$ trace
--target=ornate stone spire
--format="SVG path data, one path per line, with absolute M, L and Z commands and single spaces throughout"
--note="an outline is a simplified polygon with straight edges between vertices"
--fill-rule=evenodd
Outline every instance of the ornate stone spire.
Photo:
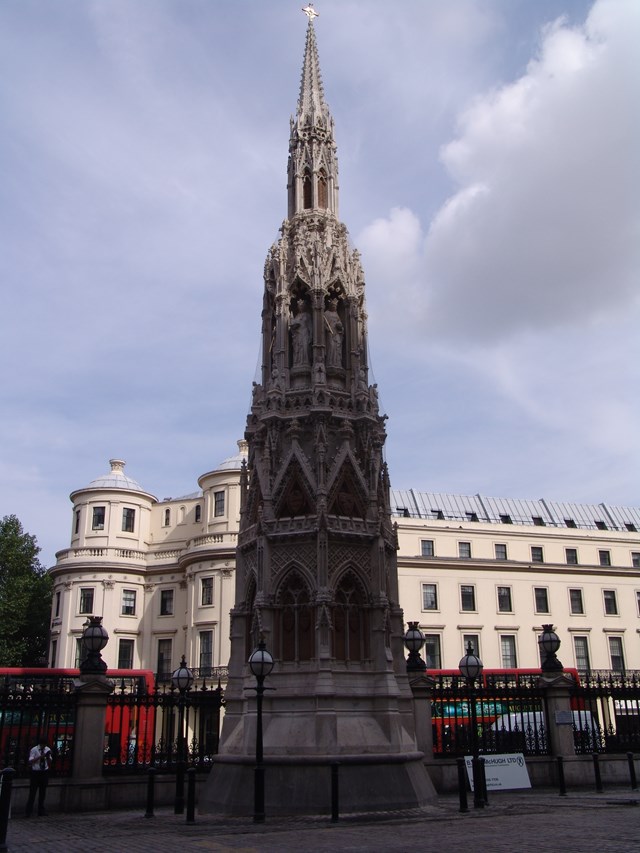
M 322 210 L 338 215 L 338 193 L 336 148 L 333 135 L 334 123 L 324 97 L 313 19 L 317 14 L 310 3 L 304 10 L 309 16 L 299 98 L 296 117 L 291 119 L 288 178 L 289 193 L 288 218 L 305 210 Z
M 262 381 L 254 383 L 251 409 L 247 419 L 248 465 L 242 476 L 241 517 L 236 556 L 236 600 L 232 611 L 231 654 L 221 747 L 207 792 L 208 802 L 223 811 L 248 801 L 255 746 L 254 709 L 248 699 L 253 682 L 246 661 L 261 637 L 276 661 L 270 679 L 274 688 L 265 711 L 264 752 L 266 761 L 278 765 L 279 786 L 267 808 L 282 813 L 313 813 L 322 809 L 327 764 L 339 760 L 349 781 L 340 794 L 345 812 L 423 804 L 434 795 L 416 746 L 411 699 L 402 648 L 403 614 L 398 604 L 397 535 L 391 522 L 388 477 L 382 454 L 386 435 L 375 386 L 369 386 L 364 278 L 359 256 L 349 243 L 347 228 L 337 218 L 337 168 L 332 118 L 324 101 L 313 22 L 314 9 L 304 9 L 309 17 L 298 111 L 292 122 L 289 151 L 289 215 L 265 262 L 262 313 Z

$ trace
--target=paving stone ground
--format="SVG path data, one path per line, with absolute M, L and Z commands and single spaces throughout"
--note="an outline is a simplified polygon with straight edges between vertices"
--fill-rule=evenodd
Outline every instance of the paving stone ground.
M 561 797 L 550 791 L 503 792 L 492 794 L 487 808 L 460 813 L 457 797 L 441 796 L 436 805 L 420 810 L 372 815 L 343 816 L 336 824 L 325 818 L 268 819 L 264 825 L 254 825 L 250 819 L 223 820 L 212 816 L 198 816 L 192 826 L 168 809 L 158 809 L 154 817 L 147 820 L 141 811 L 59 814 L 38 818 L 12 817 L 6 842 L 9 853 L 156 853 L 175 853 L 182 850 L 253 853 L 288 853 L 320 853 L 342 851 L 354 853 L 541 853 L 640 853 L 640 793 L 617 789 L 601 794 L 579 793 Z

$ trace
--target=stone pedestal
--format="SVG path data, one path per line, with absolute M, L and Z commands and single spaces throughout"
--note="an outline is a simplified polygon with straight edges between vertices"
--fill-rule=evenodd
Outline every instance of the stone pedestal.
M 574 682 L 572 676 L 563 672 L 544 674 L 539 679 L 539 685 L 546 689 L 546 695 L 548 715 L 548 736 L 552 754 L 556 756 L 575 756 L 573 718 L 570 699 L 570 689 Z M 559 724 L 557 720 L 567 720 Z
M 107 699 L 114 689 L 112 684 L 102 675 L 90 675 L 76 681 L 74 685 L 77 693 L 77 701 L 73 759 L 73 780 L 102 778 L 104 754 L 104 742 Z

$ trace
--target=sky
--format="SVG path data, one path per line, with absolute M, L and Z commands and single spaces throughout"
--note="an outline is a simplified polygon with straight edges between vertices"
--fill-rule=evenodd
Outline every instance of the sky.
M 315 25 L 326 100 L 335 119 L 340 175 L 340 215 L 361 254 L 365 273 L 371 362 L 387 421 L 386 456 L 394 489 L 639 506 L 640 362 L 640 96 L 640 2 L 626 0 L 317 0 Z M 2 367 L 0 433 L 0 516 L 16 514 L 42 547 L 41 562 L 52 566 L 56 551 L 70 546 L 72 508 L 68 494 L 108 471 L 111 457 L 127 460 L 126 473 L 160 499 L 195 492 L 198 477 L 235 452 L 244 429 L 259 353 L 264 260 L 286 214 L 286 165 L 290 116 L 297 104 L 307 19 L 297 0 L 0 0 L 0 360 Z

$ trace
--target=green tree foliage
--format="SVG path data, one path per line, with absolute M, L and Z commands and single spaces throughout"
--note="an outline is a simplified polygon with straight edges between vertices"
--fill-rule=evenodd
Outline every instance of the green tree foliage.
M 46 659 L 51 608 L 52 586 L 50 577 L 38 559 L 40 549 L 34 536 L 24 532 L 19 519 L 13 514 L 0 520 L 0 666 L 31 666 L 40 664 Z

